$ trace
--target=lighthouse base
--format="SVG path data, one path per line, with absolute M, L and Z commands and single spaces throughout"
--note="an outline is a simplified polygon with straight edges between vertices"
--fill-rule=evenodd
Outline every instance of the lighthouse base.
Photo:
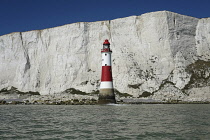
M 98 104 L 105 104 L 114 103 L 115 105 L 116 102 L 114 93 L 114 89 L 100 89 L 99 97 Z

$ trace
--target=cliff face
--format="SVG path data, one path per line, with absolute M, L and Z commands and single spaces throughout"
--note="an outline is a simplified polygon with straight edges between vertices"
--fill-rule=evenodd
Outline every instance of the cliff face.
M 101 21 L 89 23 L 76 23 L 48 29 L 18 33 L 13 33 L 6 35 L 0 37 L 0 89 L 7 88 L 12 86 L 23 92 L 31 91 L 38 92 L 43 95 L 58 93 L 70 88 L 78 89 L 84 92 L 90 93 L 98 90 L 100 82 L 101 66 L 101 52 L 102 44 L 105 39 L 109 39 L 111 44 L 112 54 L 113 75 L 114 87 L 120 92 L 127 93 L 136 97 L 144 97 L 148 96 L 151 98 L 161 100 L 172 100 L 176 99 L 183 100 L 210 100 L 210 18 L 203 19 L 199 19 L 170 12 L 166 11 L 149 13 L 139 16 L 134 16 L 108 21 Z

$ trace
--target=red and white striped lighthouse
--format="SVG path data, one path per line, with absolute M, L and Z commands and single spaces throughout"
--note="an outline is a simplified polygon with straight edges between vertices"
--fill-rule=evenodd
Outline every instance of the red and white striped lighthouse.
M 101 82 L 100 87 L 99 100 L 99 104 L 102 103 L 100 104 L 112 103 L 116 103 L 114 92 L 113 83 L 112 78 L 111 55 L 112 52 L 110 48 L 110 44 L 107 38 L 103 44 L 103 49 L 101 50 L 102 58 L 102 65 Z

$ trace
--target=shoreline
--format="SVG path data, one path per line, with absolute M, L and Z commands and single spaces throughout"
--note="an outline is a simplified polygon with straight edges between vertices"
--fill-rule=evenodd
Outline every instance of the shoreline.
M 8 102 L 4 100 L 0 100 L 0 105 L 99 105 L 98 102 L 98 100 L 82 100 L 80 101 L 76 99 L 67 101 L 53 102 L 34 102 L 32 103 L 27 101 L 21 102 L 23 101 L 14 101 Z M 132 105 L 149 104 L 210 104 L 210 101 L 175 101 L 159 102 L 127 102 L 117 101 L 116 105 L 117 104 L 128 105 Z

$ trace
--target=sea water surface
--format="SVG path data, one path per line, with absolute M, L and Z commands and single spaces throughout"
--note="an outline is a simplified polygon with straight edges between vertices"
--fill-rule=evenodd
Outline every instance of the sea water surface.
M 4 140 L 9 139 L 13 140 L 16 139 L 24 139 L 28 140 L 35 139 L 35 140 L 42 139 L 48 140 L 49 139 L 65 139 L 69 140 L 74 139 L 82 140 L 89 139 L 89 140 L 110 139 L 126 140 L 133 139 L 145 140 L 149 139 L 153 140 L 164 139 L 174 139 L 199 140 L 210 139 L 210 104 L 159 104 L 144 104 L 142 105 L 56 105 L 58 106 L 50 105 L 0 105 L 0 139 Z

